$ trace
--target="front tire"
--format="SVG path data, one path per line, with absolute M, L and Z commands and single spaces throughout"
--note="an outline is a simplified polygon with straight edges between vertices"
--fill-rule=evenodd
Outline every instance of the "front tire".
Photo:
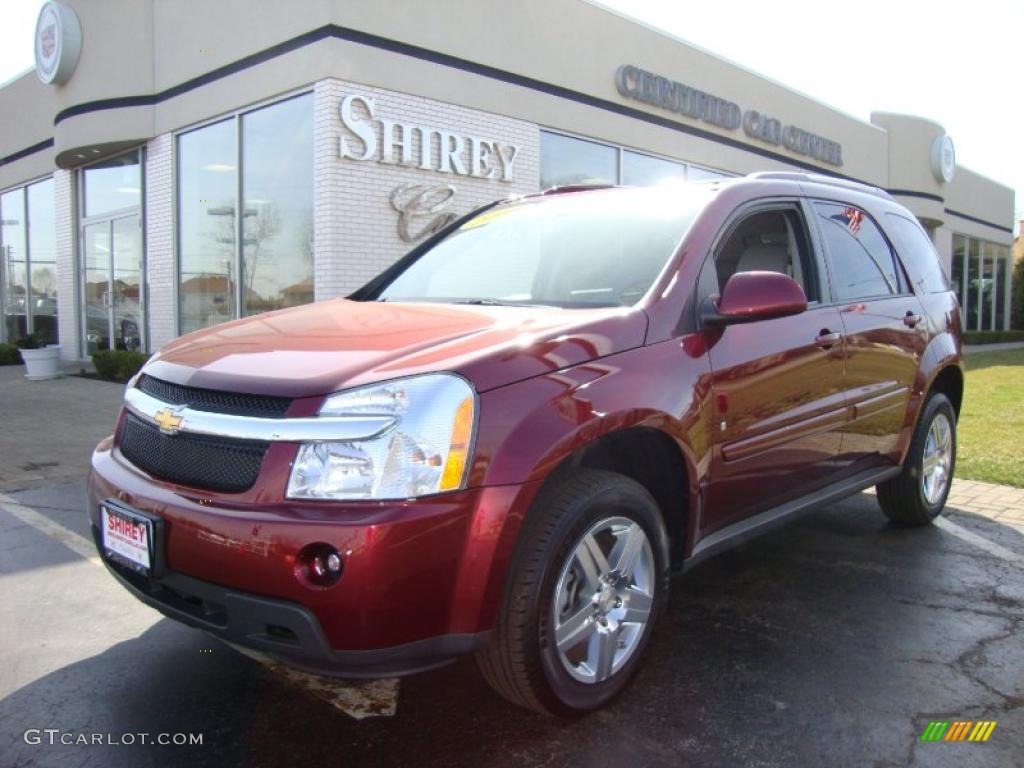
M 943 393 L 933 393 L 924 406 L 914 433 L 901 474 L 877 486 L 877 496 L 880 507 L 890 520 L 901 524 L 918 526 L 928 524 L 937 517 L 944 507 L 951 485 L 956 459 L 956 415 L 948 398 Z
M 658 506 L 647 490 L 633 480 L 613 472 L 585 468 L 574 471 L 543 490 L 524 525 L 508 577 L 502 608 L 488 646 L 476 654 L 477 664 L 487 682 L 507 700 L 542 713 L 564 716 L 580 715 L 603 706 L 621 691 L 635 672 L 667 598 L 669 574 L 667 536 Z

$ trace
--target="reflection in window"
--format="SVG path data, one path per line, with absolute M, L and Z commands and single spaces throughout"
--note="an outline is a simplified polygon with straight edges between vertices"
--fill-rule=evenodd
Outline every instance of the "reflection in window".
M 712 170 L 696 166 L 688 166 L 687 181 L 694 181 L 713 180 L 730 178 L 730 174 Z
M 541 131 L 541 188 L 579 184 L 618 184 L 618 151 L 616 147 L 557 134 Z
M 995 276 L 995 244 L 986 242 L 982 246 L 982 263 L 979 300 L 981 313 L 980 324 L 980 330 L 988 330 L 994 327 L 993 305 L 996 293 Z
M 966 330 L 975 330 L 979 329 L 979 305 L 981 288 L 980 271 L 981 245 L 980 241 L 973 239 L 969 239 L 967 261 L 968 266 L 967 275 L 968 308 Z
M 628 185 L 641 186 L 652 185 L 667 181 L 685 179 L 686 173 L 686 168 L 684 164 L 627 150 L 623 150 L 622 158 L 623 184 Z
M 56 237 L 54 218 L 54 186 L 51 178 L 0 195 L 0 270 L 0 285 L 3 289 L 0 299 L 0 310 L 4 316 L 1 337 L 11 342 L 32 332 L 45 344 L 58 344 L 57 322 Z
M 246 114 L 242 117 L 243 149 L 243 277 L 244 315 L 312 302 L 314 297 L 313 282 L 313 239 L 312 216 L 313 195 L 312 122 L 312 95 L 308 94 Z
M 57 312 L 56 229 L 54 215 L 54 186 L 52 178 L 27 186 L 27 195 L 29 218 L 28 240 L 29 244 L 29 280 L 31 295 L 32 332 L 47 344 L 58 343 Z
M 892 295 L 899 293 L 900 289 L 892 253 L 886 241 L 874 223 L 864 212 L 857 208 L 827 203 L 815 203 L 821 230 L 826 242 L 831 261 L 836 298 L 840 301 Z
M 230 119 L 178 136 L 179 257 L 180 261 L 180 331 L 185 333 L 232 319 L 235 315 L 234 304 L 235 289 L 234 276 L 236 230 L 237 172 L 236 131 L 235 120 Z
M 547 131 L 540 131 L 541 157 L 541 188 L 581 184 L 621 184 L 633 186 L 645 186 L 671 180 L 697 181 L 729 178 L 730 174 L 699 167 L 596 141 L 573 137 Z
M 965 277 L 964 272 L 964 265 L 966 257 L 967 244 L 966 239 L 963 235 L 954 234 L 951 262 L 951 278 L 952 288 L 956 293 L 961 309 L 961 323 L 966 323 L 969 300 L 968 292 L 964 290 Z
M 180 331 L 189 332 L 242 316 L 313 301 L 312 212 L 313 197 L 312 120 L 312 94 L 306 94 L 180 135 L 178 141 L 180 285 Z M 243 205 L 238 204 L 239 177 L 242 185 Z M 242 131 L 241 153 L 236 137 Z
M 138 151 L 133 151 L 129 153 L 101 161 L 84 169 L 83 174 L 84 210 L 86 218 L 118 210 L 139 206 L 141 201 L 141 178 Z
M 4 293 L 3 300 L 6 337 L 12 341 L 29 333 L 27 315 L 28 303 L 27 258 L 25 242 L 25 222 L 24 191 L 20 188 L 0 195 L 0 216 L 2 216 L 2 230 L 0 234 L 3 256 L 3 281 Z
M 993 295 L 995 319 L 993 328 L 1000 330 L 1004 328 L 1006 322 L 1004 297 L 1007 293 L 1008 266 L 1008 247 L 996 245 L 995 249 L 996 267 L 995 273 L 996 281 L 996 290 Z

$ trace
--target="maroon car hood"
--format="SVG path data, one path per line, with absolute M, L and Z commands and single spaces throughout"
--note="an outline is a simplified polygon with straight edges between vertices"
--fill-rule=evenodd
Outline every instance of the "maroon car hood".
M 192 333 L 170 343 L 147 364 L 145 373 L 177 384 L 230 391 L 298 397 L 326 394 L 347 387 L 423 372 L 444 370 L 462 373 L 480 392 L 643 344 L 648 319 L 642 310 L 632 308 L 568 309 L 410 303 L 355 302 L 339 299 L 263 314 Z

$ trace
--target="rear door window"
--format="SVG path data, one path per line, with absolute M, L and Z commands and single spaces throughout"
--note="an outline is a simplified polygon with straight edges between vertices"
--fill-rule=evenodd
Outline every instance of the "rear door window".
M 861 208 L 834 203 L 814 202 L 819 226 L 831 263 L 834 295 L 837 302 L 891 296 L 902 292 L 899 274 L 890 245 L 871 218 Z

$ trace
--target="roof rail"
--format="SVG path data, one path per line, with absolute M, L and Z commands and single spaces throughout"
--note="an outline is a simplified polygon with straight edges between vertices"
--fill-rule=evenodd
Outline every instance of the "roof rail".
M 886 191 L 879 187 L 856 181 L 819 174 L 801 172 L 779 171 L 749 173 L 747 178 L 756 179 L 771 179 L 820 184 L 854 190 L 891 200 L 892 196 Z
M 604 183 L 595 183 L 591 184 L 585 183 L 572 184 L 557 186 L 553 186 L 543 190 L 540 194 L 545 195 L 549 195 L 569 193 L 613 188 L 619 185 Z

